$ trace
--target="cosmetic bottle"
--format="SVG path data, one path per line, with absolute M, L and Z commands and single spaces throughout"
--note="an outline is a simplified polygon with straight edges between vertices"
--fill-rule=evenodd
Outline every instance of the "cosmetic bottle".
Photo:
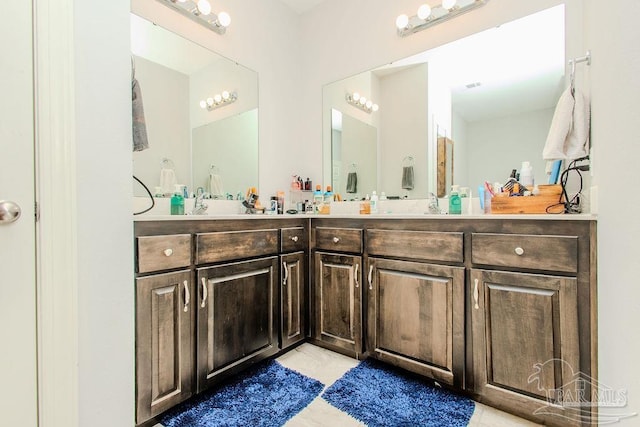
M 331 204 L 332 201 L 334 196 L 332 190 L 332 188 L 329 184 L 326 188 L 326 191 L 323 196 L 323 203 L 320 212 L 322 214 L 330 214 Z
M 184 215 L 184 198 L 182 194 L 183 190 L 181 185 L 176 184 L 174 193 L 170 201 L 170 211 L 171 215 Z
M 458 185 L 452 185 L 452 189 L 449 198 L 449 214 L 461 215 L 461 201 L 460 197 L 458 193 Z
M 321 187 L 322 189 L 321 185 L 316 185 L 316 190 L 314 191 L 313 198 L 314 213 L 319 213 L 319 212 L 324 200 L 324 196 Z
M 367 194 L 364 200 L 363 199 L 360 203 L 359 213 L 362 214 L 370 214 L 370 199 L 368 194 Z
M 520 172 L 519 179 L 520 184 L 527 188 L 528 190 L 532 190 L 534 185 L 533 170 L 529 161 L 524 161 L 521 168 Z
M 304 182 L 304 190 L 307 191 L 311 191 L 312 189 L 312 181 L 311 181 L 308 176 Z
M 370 204 L 370 214 L 374 214 L 378 213 L 378 196 L 376 192 L 377 191 L 373 191 L 371 195 Z

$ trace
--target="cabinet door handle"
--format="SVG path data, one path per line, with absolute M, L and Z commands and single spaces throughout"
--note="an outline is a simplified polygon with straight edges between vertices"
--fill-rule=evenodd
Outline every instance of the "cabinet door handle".
M 370 265 L 369 269 L 368 280 L 369 286 L 369 290 L 373 290 L 372 281 L 372 279 L 373 265 Z
M 478 279 L 475 279 L 474 282 L 474 289 L 473 293 L 474 301 L 474 309 L 479 309 L 479 305 L 478 302 L 479 298 Z
M 332 241 L 336 244 L 340 241 L 340 238 L 336 237 L 333 237 Z
M 354 273 L 355 279 L 355 287 L 358 288 L 359 286 L 359 280 L 358 276 L 359 272 L 359 264 L 355 264 L 355 269 Z
M 515 249 L 515 253 L 519 256 L 523 255 L 524 253 L 524 249 L 521 247 L 516 247 Z
M 168 248 L 163 251 L 163 252 L 166 257 L 170 257 L 173 253 L 173 250 L 170 248 Z
M 188 308 L 190 301 L 190 294 L 187 281 L 186 279 L 183 283 L 184 289 L 184 306 L 183 310 L 184 312 L 188 312 Z
M 201 280 L 202 286 L 202 295 L 201 308 L 203 308 L 206 306 L 206 302 L 208 298 L 207 279 L 203 277 Z
M 299 238 L 298 236 L 292 236 L 290 239 L 294 242 L 298 242 Z
M 283 286 L 286 286 L 287 284 L 289 274 L 288 271 L 288 266 L 286 262 L 283 262 L 284 274 L 283 282 Z

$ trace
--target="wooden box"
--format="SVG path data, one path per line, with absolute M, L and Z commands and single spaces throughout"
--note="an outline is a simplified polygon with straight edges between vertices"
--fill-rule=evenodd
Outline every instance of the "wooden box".
M 564 213 L 564 204 L 560 204 L 562 193 L 562 189 L 561 185 L 539 185 L 540 194 L 533 196 L 522 196 L 512 197 L 494 196 L 491 200 L 491 214 L 545 214 L 547 213 L 556 214 Z

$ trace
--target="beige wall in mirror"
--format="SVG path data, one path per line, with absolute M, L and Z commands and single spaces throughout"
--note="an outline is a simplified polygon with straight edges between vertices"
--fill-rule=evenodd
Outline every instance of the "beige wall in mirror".
M 580 44 L 582 39 L 580 17 L 568 18 L 565 7 L 561 4 L 435 48 L 324 86 L 323 91 L 323 165 L 325 177 L 332 176 L 335 158 L 331 158 L 331 109 L 337 109 L 377 129 L 377 191 L 402 198 L 425 198 L 432 192 L 442 196 L 442 187 L 448 195 L 452 183 L 475 190 L 483 182 L 505 181 L 513 168 L 519 170 L 523 161 L 532 162 L 536 183 L 548 183 L 542 153 L 557 101 L 566 86 L 567 51 L 571 49 L 568 43 Z M 368 113 L 346 102 L 345 95 L 353 92 L 362 93 L 379 104 L 379 111 Z M 403 188 L 402 173 L 407 155 L 413 157 L 414 184 L 412 189 Z M 449 149 L 445 151 L 444 165 L 438 168 L 438 139 L 448 141 Z M 453 172 L 453 176 L 438 176 L 438 169 Z M 574 7 L 570 10 L 577 15 L 583 13 Z M 569 43 L 565 31 L 574 35 Z
M 149 149 L 133 153 L 133 172 L 155 195 L 161 184 L 162 169 L 172 168 L 176 183 L 186 185 L 190 193 L 200 188 L 217 198 L 234 197 L 239 193 L 244 194 L 247 187 L 258 185 L 258 79 L 257 73 L 135 14 L 131 14 L 132 56 L 135 77 L 141 87 L 149 145 Z M 237 95 L 237 101 L 224 103 L 216 108 L 202 108 L 201 102 L 226 92 Z M 147 192 L 136 184 L 133 195 L 144 196 Z M 163 188 L 165 195 L 171 188 Z

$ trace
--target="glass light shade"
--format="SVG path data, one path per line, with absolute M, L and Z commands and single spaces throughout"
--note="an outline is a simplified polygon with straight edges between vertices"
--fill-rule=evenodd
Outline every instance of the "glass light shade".
M 356 93 L 353 93 L 352 99 L 357 102 L 360 98 L 360 94 L 358 92 L 354 92 Z
M 230 98 L 230 95 L 228 91 L 223 91 L 222 94 L 222 99 L 226 101 L 227 100 Z
M 442 3 L 442 7 L 446 9 L 450 9 L 454 7 L 456 4 L 456 0 L 443 0 Z
M 185 3 L 187 1 L 185 0 L 177 0 L 181 3 Z
M 407 27 L 409 23 L 409 19 L 407 15 L 403 14 L 401 15 L 399 15 L 396 20 L 396 24 L 397 28 L 401 30 Z
M 220 94 L 216 94 L 215 96 L 214 94 L 214 100 L 216 104 L 219 104 L 222 100 L 222 96 Z
M 372 112 L 373 110 L 374 112 L 379 110 L 379 108 L 378 104 L 373 104 L 371 108 L 372 108 Z
M 373 104 L 371 100 L 368 100 L 365 105 L 367 105 L 365 106 L 369 109 L 371 109 Z
M 209 15 L 211 12 L 211 5 L 208 0 L 198 0 L 197 4 L 197 8 L 201 15 Z
M 213 106 L 214 102 L 214 99 L 210 97 L 208 98 L 207 98 L 206 102 L 208 106 Z
M 364 97 L 361 97 L 359 101 L 359 102 L 361 105 L 365 105 L 367 101 L 368 100 Z
M 201 100 L 199 103 L 200 107 L 204 109 L 207 107 L 207 104 L 205 100 Z
M 218 15 L 218 23 L 223 27 L 227 27 L 230 25 L 231 19 L 229 14 L 225 12 L 220 12 Z
M 418 8 L 417 15 L 420 19 L 425 20 L 430 16 L 431 12 L 431 7 L 427 4 L 423 4 Z

